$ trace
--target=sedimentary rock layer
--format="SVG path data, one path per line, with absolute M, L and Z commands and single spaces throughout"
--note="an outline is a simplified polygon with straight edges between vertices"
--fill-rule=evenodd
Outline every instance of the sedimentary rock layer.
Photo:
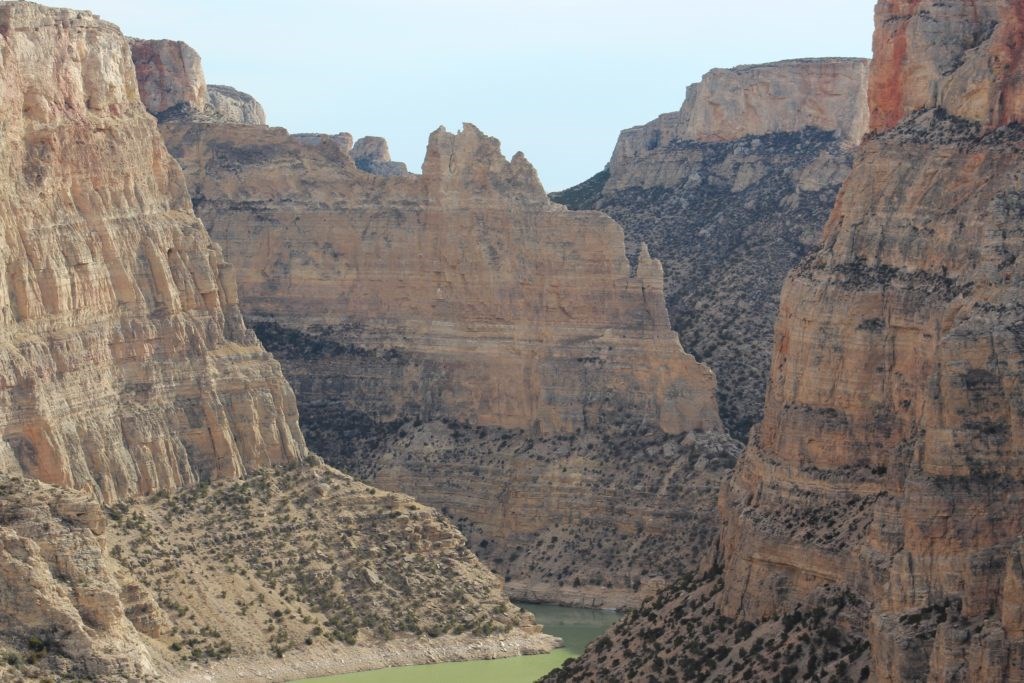
M 163 146 L 155 124 L 139 100 L 131 52 L 117 28 L 86 13 L 56 11 L 18 2 L 0 5 L 0 53 L 4 62 L 0 84 L 1 157 L 0 179 L 0 272 L 6 285 L 0 291 L 0 471 L 22 474 L 64 487 L 89 490 L 105 501 L 197 484 L 200 480 L 236 477 L 263 466 L 296 460 L 306 456 L 293 396 L 277 365 L 242 322 L 233 272 L 192 211 L 183 176 Z
M 295 385 L 311 442 L 329 461 L 385 486 L 397 487 L 447 511 L 518 595 L 555 601 L 616 606 L 633 604 L 695 561 L 694 547 L 706 545 L 715 512 L 710 500 L 735 450 L 720 431 L 711 373 L 685 353 L 667 324 L 659 264 L 643 252 L 632 270 L 624 255 L 621 228 L 600 213 L 568 211 L 548 201 L 532 168 L 520 154 L 507 162 L 495 141 L 468 124 L 457 136 L 440 130 L 432 134 L 422 176 L 380 177 L 361 172 L 347 153 L 348 138 L 289 136 L 283 131 L 168 120 L 161 129 L 189 178 L 197 210 L 239 267 L 247 315 Z M 630 439 L 649 432 L 646 441 L 665 469 L 646 473 L 640 465 L 650 461 Z M 629 506 L 617 505 L 602 488 L 637 487 Z M 459 425 L 454 434 L 422 423 L 442 420 Z M 695 447 L 694 432 L 718 434 Z M 561 440 L 578 431 L 589 435 L 578 443 Z M 681 549 L 678 555 L 652 551 L 659 546 Z M 642 576 L 629 569 L 633 560 L 645 565 Z M 687 513 L 662 515 L 677 505 Z
M 341 642 L 371 646 L 391 636 L 511 633 L 515 641 L 534 651 L 553 644 L 506 600 L 499 580 L 470 555 L 462 536 L 445 520 L 410 499 L 378 491 L 326 467 L 305 449 L 292 394 L 277 365 L 242 322 L 233 273 L 193 212 L 180 168 L 167 153 L 155 123 L 141 103 L 129 44 L 116 27 L 84 12 L 0 2 L 0 282 L 0 518 L 0 678 L 130 680 L 182 674 L 185 667 L 238 654 L 252 660 L 303 647 L 312 657 L 346 657 Z M 256 628 L 246 627 L 229 606 L 261 619 Z M 118 529 L 111 532 L 100 504 L 105 503 Z M 128 502 L 150 494 L 154 496 L 134 509 Z M 225 561 L 226 548 L 240 565 Z
M 701 82 L 690 87 L 681 110 L 622 132 L 608 168 L 579 186 L 551 196 L 573 208 L 600 209 L 615 218 L 625 229 L 628 249 L 635 250 L 642 241 L 664 265 L 667 304 L 672 325 L 686 348 L 715 371 L 722 420 L 734 437 L 745 439 L 750 427 L 760 419 L 771 351 L 772 331 L 784 275 L 818 244 L 822 228 L 852 163 L 853 147 L 863 134 L 867 118 L 867 61 L 857 59 L 790 60 L 764 65 L 712 70 Z
M 238 269 L 246 314 L 254 321 L 269 321 L 323 344 L 316 369 L 289 377 L 303 394 L 340 403 L 386 421 L 401 416 L 448 417 L 489 426 L 569 433 L 622 410 L 669 433 L 719 428 L 711 373 L 685 353 L 667 324 L 659 264 L 644 253 L 633 271 L 623 253 L 621 229 L 607 217 L 591 212 L 569 212 L 547 200 L 532 168 L 521 155 L 505 161 L 496 142 L 468 124 L 459 135 L 438 130 L 431 136 L 422 175 L 384 178 L 360 172 L 341 146 L 328 141 L 314 147 L 279 130 L 169 121 L 162 129 L 169 147 L 185 169 L 198 211 Z
M 687 594 L 658 601 L 676 604 L 672 616 L 660 609 L 659 631 L 642 636 L 640 621 L 620 633 L 604 655 L 592 651 L 573 672 L 622 671 L 607 656 L 629 638 L 640 638 L 642 653 L 657 652 L 673 669 L 704 677 L 723 672 L 713 654 L 711 627 L 688 653 L 669 644 L 693 620 L 716 623 L 718 632 L 748 621 L 754 629 L 816 613 L 832 633 L 810 643 L 814 660 L 794 659 L 794 677 L 839 659 L 874 680 L 1024 681 L 1024 601 L 1022 564 L 1024 380 L 1024 271 L 1018 258 L 1024 246 L 1024 134 L 1019 124 L 1000 126 L 988 109 L 974 109 L 951 89 L 946 108 L 916 111 L 895 124 L 885 123 L 863 145 L 826 228 L 823 249 L 791 273 L 783 291 L 765 415 L 720 499 L 723 526 L 718 559 L 725 573 L 702 590 L 718 590 L 710 612 Z M 952 50 L 944 36 L 961 34 L 961 16 L 946 3 L 881 3 L 877 17 L 871 100 L 914 101 L 916 90 L 946 91 L 950 74 L 942 70 L 904 94 L 887 75 L 905 64 L 927 63 L 934 53 Z M 1020 36 L 1016 1 L 970 2 L 976 15 L 990 18 L 986 41 L 962 41 L 950 64 L 975 64 L 974 88 L 1011 103 L 1023 69 L 996 58 L 977 62 L 978 50 L 1000 56 L 1003 36 Z M 929 27 L 903 51 L 887 49 L 891 29 L 900 24 Z M 844 639 L 869 643 L 868 657 L 843 645 Z M 783 651 L 788 640 L 774 638 L 763 659 Z M 639 661 L 637 672 L 649 671 L 653 660 Z

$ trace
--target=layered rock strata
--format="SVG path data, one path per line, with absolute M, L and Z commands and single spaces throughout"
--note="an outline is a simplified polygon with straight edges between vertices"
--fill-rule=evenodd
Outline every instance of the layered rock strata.
M 242 322 L 233 272 L 192 211 L 182 173 L 163 147 L 154 122 L 140 103 L 130 50 L 118 30 L 86 13 L 52 11 L 27 3 L 2 4 L 2 106 L 0 226 L 7 237 L 0 245 L 0 270 L 7 285 L 0 290 L 0 382 L 0 471 L 92 493 L 105 502 L 193 485 L 202 480 L 237 477 L 260 467 L 299 460 L 307 455 L 292 394 L 276 363 Z
M 1024 112 L 1013 107 L 1022 63 L 1005 60 L 1021 47 L 1020 4 L 1004 0 L 970 3 L 970 17 L 983 17 L 984 32 L 948 3 L 878 3 L 871 102 L 909 102 L 918 107 L 917 92 L 944 93 L 922 104 L 948 106 L 914 111 L 895 124 L 876 117 L 876 132 L 865 141 L 825 230 L 824 247 L 790 274 L 783 293 L 765 415 L 719 500 L 724 525 L 717 560 L 724 574 L 692 591 L 667 594 L 651 607 L 658 613 L 632 622 L 599 653 L 595 648 L 567 674 L 621 677 L 631 665 L 638 676 L 658 666 L 702 676 L 738 677 L 739 670 L 722 668 L 714 634 L 750 622 L 744 633 L 796 624 L 812 613 L 824 627 L 790 662 L 790 676 L 819 674 L 842 663 L 842 674 L 878 681 L 1024 681 L 1024 596 L 1022 585 L 1024 472 L 1021 465 L 1024 272 L 1018 258 L 1024 245 L 1021 181 L 1024 176 Z M 788 639 L 765 635 L 756 662 L 783 655 Z M 713 622 L 686 652 L 672 639 Z M 996 112 L 962 93 L 985 93 L 985 102 L 1002 102 Z M 626 641 L 632 642 L 632 665 L 620 655 Z M 710 605 L 697 598 L 708 590 L 718 590 Z
M 521 155 L 505 161 L 496 142 L 469 125 L 458 135 L 439 130 L 430 137 L 423 175 L 385 178 L 361 172 L 339 146 L 330 142 L 314 147 L 296 142 L 282 130 L 168 121 L 162 130 L 169 148 L 184 168 L 199 213 L 239 269 L 239 283 L 250 320 L 273 323 L 325 346 L 313 359 L 320 368 L 291 378 L 302 393 L 364 411 L 376 419 L 453 417 L 480 425 L 568 433 L 624 411 L 668 433 L 719 429 L 711 373 L 685 353 L 667 324 L 659 263 L 645 254 L 632 271 L 623 253 L 621 230 L 608 218 L 592 212 L 569 212 L 547 200 L 532 168 Z
M 633 270 L 624 256 L 621 229 L 601 214 L 569 211 L 548 202 L 532 168 L 520 155 L 506 162 L 495 141 L 468 125 L 457 136 L 441 130 L 432 134 L 422 176 L 379 177 L 360 171 L 337 138 L 297 139 L 281 131 L 167 121 L 161 131 L 189 178 L 197 210 L 240 268 L 246 313 L 297 389 L 305 428 L 315 447 L 333 463 L 445 509 L 482 548 L 476 548 L 520 595 L 554 601 L 615 606 L 632 604 L 694 562 L 693 546 L 706 542 L 715 507 L 710 502 L 724 468 L 721 464 L 687 481 L 683 439 L 694 432 L 718 433 L 702 461 L 731 463 L 732 446 L 720 432 L 711 373 L 685 353 L 667 324 L 659 264 L 644 253 Z M 667 468 L 656 473 L 632 472 L 632 464 L 647 461 L 626 435 L 645 432 Z M 473 428 L 470 440 L 435 434 L 422 423 L 442 420 Z M 600 488 L 635 485 L 644 493 L 623 510 Z M 548 447 L 538 441 L 578 432 L 609 436 Z M 681 560 L 650 552 L 660 541 L 686 549 Z M 603 535 L 618 539 L 628 527 L 648 534 L 599 549 Z M 655 560 L 643 578 L 623 567 L 648 554 Z M 693 506 L 686 520 L 659 512 L 676 504 Z M 404 423 L 416 437 L 403 441 L 387 428 Z M 572 457 L 587 474 L 562 475 Z M 509 523 L 532 509 L 530 524 Z M 623 553 L 608 563 L 605 556 L 621 546 Z M 576 523 L 589 514 L 593 529 Z
M 239 269 L 246 313 L 297 389 L 306 432 L 317 450 L 346 470 L 443 508 L 470 537 L 476 551 L 505 576 L 515 594 L 535 599 L 613 606 L 632 605 L 693 563 L 713 524 L 715 490 L 738 449 L 720 430 L 711 373 L 685 353 L 667 324 L 660 265 L 644 251 L 632 267 L 625 257 L 621 228 L 602 214 L 569 211 L 548 201 L 532 167 L 520 154 L 506 161 L 497 142 L 469 124 L 457 135 L 439 129 L 430 138 L 422 175 L 386 173 L 387 148 L 382 139 L 288 134 L 281 130 L 221 125 L 195 118 L 163 122 L 161 132 L 188 176 L 196 208 Z M 606 493 L 624 486 L 638 492 L 627 506 Z M 688 505 L 684 515 L 662 511 Z
M 300 648 L 344 658 L 339 642 L 372 645 L 394 634 L 408 638 L 422 633 L 480 639 L 503 632 L 528 650 L 553 644 L 506 601 L 499 580 L 466 551 L 464 538 L 436 513 L 405 498 L 374 490 L 322 465 L 305 447 L 292 394 L 279 367 L 241 320 L 233 272 L 193 211 L 180 168 L 166 152 L 155 123 L 141 102 L 130 45 L 117 28 L 86 12 L 50 9 L 24 2 L 2 2 L 0 11 L 0 281 L 0 513 L 0 677 L 129 680 L 181 675 L 183 666 L 236 655 L 251 659 Z M 226 596 L 228 568 L 212 547 L 233 549 L 246 594 L 259 600 L 256 612 L 270 625 L 240 634 L 230 611 L 207 609 L 215 590 Z M 152 494 L 152 499 L 125 521 L 130 501 Z M 127 534 L 109 529 L 101 502 Z M 263 615 L 262 604 L 278 605 Z
M 772 330 L 784 275 L 818 244 L 823 227 L 867 125 L 867 61 L 855 59 L 798 60 L 714 70 L 689 89 L 681 110 L 622 132 L 608 168 L 582 184 L 551 197 L 573 208 L 602 209 L 625 228 L 628 249 L 635 251 L 643 241 L 664 265 L 666 298 L 672 325 L 687 349 L 716 372 L 722 421 L 735 437 L 745 439 L 750 427 L 760 419 L 771 351 Z

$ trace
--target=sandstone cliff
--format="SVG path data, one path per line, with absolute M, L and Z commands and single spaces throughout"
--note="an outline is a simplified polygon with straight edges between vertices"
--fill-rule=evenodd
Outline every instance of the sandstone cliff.
M 86 12 L 50 9 L 22 1 L 0 3 L 0 223 L 0 500 L 0 678 L 137 679 L 180 674 L 184 666 L 241 654 L 248 662 L 299 649 L 330 665 L 351 657 L 350 642 L 372 647 L 393 634 L 403 637 L 411 654 L 431 649 L 413 638 L 420 633 L 458 638 L 448 656 L 492 656 L 498 643 L 487 634 L 507 632 L 511 650 L 551 647 L 550 639 L 536 634 L 531 618 L 510 606 L 497 579 L 469 554 L 462 536 L 436 513 L 402 497 L 379 492 L 323 466 L 305 447 L 292 394 L 279 367 L 241 320 L 233 272 L 193 211 L 180 168 L 171 158 L 140 98 L 130 45 L 117 28 Z M 269 624 L 242 633 L 224 604 L 212 610 L 214 588 L 223 597 L 233 590 L 259 600 L 255 613 Z M 231 570 L 251 578 L 229 590 Z M 227 547 L 241 564 L 236 567 L 218 553 Z M 110 530 L 105 513 L 123 529 Z
M 504 574 L 515 596 L 616 607 L 635 603 L 693 563 L 714 522 L 713 492 L 736 451 L 719 430 L 712 373 L 685 354 L 667 324 L 659 264 L 644 253 L 633 270 L 624 256 L 621 229 L 601 214 L 567 211 L 548 202 L 530 165 L 520 156 L 505 161 L 495 141 L 468 125 L 457 136 L 442 130 L 432 134 L 422 175 L 380 177 L 360 172 L 338 138 L 297 139 L 282 132 L 176 121 L 161 126 L 169 146 L 187 173 L 197 209 L 239 268 L 246 313 L 297 389 L 306 432 L 320 453 L 349 472 L 416 496 L 447 511 L 494 569 Z M 606 491 L 635 486 L 638 495 L 626 506 Z M 648 447 L 664 467 L 645 471 Z M 688 509 L 682 516 L 662 513 L 678 506 Z M 642 576 L 629 568 L 634 561 L 647 568 Z M 629 443 L 649 431 L 646 446 Z M 567 440 L 577 429 L 591 437 Z M 654 550 L 680 547 L 679 556 Z
M 145 108 L 159 119 L 178 117 L 205 117 L 222 122 L 266 126 L 265 112 L 259 102 L 250 95 L 227 86 L 207 85 L 200 56 L 193 48 L 181 41 L 130 39 L 132 56 L 138 76 L 139 91 Z
M 984 35 L 951 42 L 949 36 L 966 36 L 972 24 L 950 3 L 878 3 L 870 101 L 948 107 L 916 110 L 895 123 L 881 118 L 861 149 L 828 224 L 822 250 L 795 269 L 784 287 L 764 418 L 720 497 L 723 526 L 718 558 L 723 575 L 664 595 L 570 671 L 574 675 L 640 675 L 660 666 L 691 675 L 765 675 L 777 654 L 792 676 L 829 672 L 881 681 L 1024 681 L 1024 598 L 1021 567 L 1024 472 L 1021 467 L 1023 271 L 1018 257 L 1024 244 L 1021 180 L 1024 176 L 1024 132 L 1005 106 L 997 116 L 963 92 L 986 93 L 986 101 L 1013 102 L 1024 70 L 1003 60 L 1021 44 L 1020 4 L 1009 0 L 970 2 L 971 16 L 986 18 Z M 685 652 L 671 642 L 697 623 L 707 627 Z M 912 69 L 913 79 L 892 78 L 906 65 L 937 64 L 937 54 L 945 55 L 935 71 Z M 810 617 L 819 633 L 796 643 L 793 629 Z M 939 100 L 919 101 L 917 92 L 946 93 Z M 628 665 L 620 654 L 630 641 L 635 657 Z
M 242 322 L 232 270 L 193 213 L 182 175 L 162 145 L 155 124 L 140 103 L 130 50 L 117 29 L 84 13 L 51 11 L 26 3 L 4 3 L 2 29 L 3 76 L 0 80 L 2 172 L 0 211 L 6 238 L 0 245 L 0 270 L 7 285 L 0 290 L 0 374 L 0 471 L 33 477 L 62 487 L 89 490 L 104 501 L 193 485 L 202 480 L 236 477 L 263 466 L 299 460 L 307 455 L 292 394 L 275 362 Z
M 266 125 L 266 119 L 264 111 L 259 102 L 249 94 L 241 92 L 228 86 L 216 85 L 207 85 L 206 112 L 217 119 L 229 123 L 236 123 L 246 125 Z
M 672 325 L 689 351 L 715 371 L 722 419 L 733 436 L 744 440 L 750 427 L 760 419 L 771 351 L 772 327 L 785 274 L 819 243 L 821 231 L 867 124 L 867 60 L 852 59 L 817 59 L 713 70 L 689 89 L 681 110 L 622 132 L 608 168 L 579 186 L 551 196 L 572 208 L 602 209 L 625 227 L 628 248 L 634 250 L 644 241 L 664 265 L 667 303 Z
M 569 211 L 548 201 L 530 164 L 521 156 L 503 158 L 497 141 L 468 124 L 456 135 L 439 129 L 430 138 L 422 175 L 386 173 L 387 151 L 383 139 L 289 134 L 282 130 L 220 125 L 197 117 L 163 122 L 161 132 L 188 176 L 196 209 L 238 268 L 245 312 L 298 391 L 304 431 L 318 452 L 353 474 L 411 494 L 446 511 L 469 537 L 476 552 L 505 577 L 513 594 L 534 599 L 613 606 L 632 605 L 694 563 L 713 526 L 715 491 L 738 449 L 722 432 L 714 400 L 714 377 L 683 351 L 667 323 L 660 265 L 643 251 L 633 267 L 625 257 L 621 229 L 603 214 Z M 628 502 L 612 491 L 633 490 Z
M 620 227 L 599 213 L 570 212 L 548 202 L 533 170 L 520 154 L 509 162 L 501 156 L 497 142 L 469 125 L 458 135 L 439 130 L 430 137 L 423 175 L 385 178 L 360 172 L 338 145 L 301 145 L 280 130 L 169 121 L 162 129 L 168 146 L 185 169 L 198 211 L 235 264 L 247 316 L 340 348 L 319 360 L 324 370 L 290 378 L 302 393 L 338 401 L 385 421 L 399 416 L 452 417 L 487 426 L 569 432 L 625 411 L 669 433 L 719 428 L 711 373 L 684 352 L 666 322 L 659 263 L 644 255 L 633 272 L 624 256 Z

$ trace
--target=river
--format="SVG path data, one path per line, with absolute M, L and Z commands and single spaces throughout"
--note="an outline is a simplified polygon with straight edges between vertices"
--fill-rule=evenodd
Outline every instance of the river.
M 599 636 L 618 620 L 619 614 L 608 611 L 521 603 L 522 607 L 535 614 L 538 622 L 544 626 L 544 632 L 561 637 L 566 646 L 547 654 L 478 661 L 446 663 L 401 667 L 304 680 L 295 683 L 476 683 L 483 680 L 489 683 L 531 683 L 558 666 L 568 658 L 578 656 L 588 643 Z

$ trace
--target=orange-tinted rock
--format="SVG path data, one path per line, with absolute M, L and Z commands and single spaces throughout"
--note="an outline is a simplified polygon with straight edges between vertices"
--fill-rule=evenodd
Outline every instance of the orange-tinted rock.
M 943 108 L 953 115 L 978 122 L 988 129 L 1024 120 L 1024 8 L 1018 0 L 966 0 L 955 2 L 940 0 L 879 0 L 875 10 L 874 58 L 877 65 L 872 70 L 870 90 L 871 131 L 879 131 L 893 127 L 906 115 L 918 109 Z

